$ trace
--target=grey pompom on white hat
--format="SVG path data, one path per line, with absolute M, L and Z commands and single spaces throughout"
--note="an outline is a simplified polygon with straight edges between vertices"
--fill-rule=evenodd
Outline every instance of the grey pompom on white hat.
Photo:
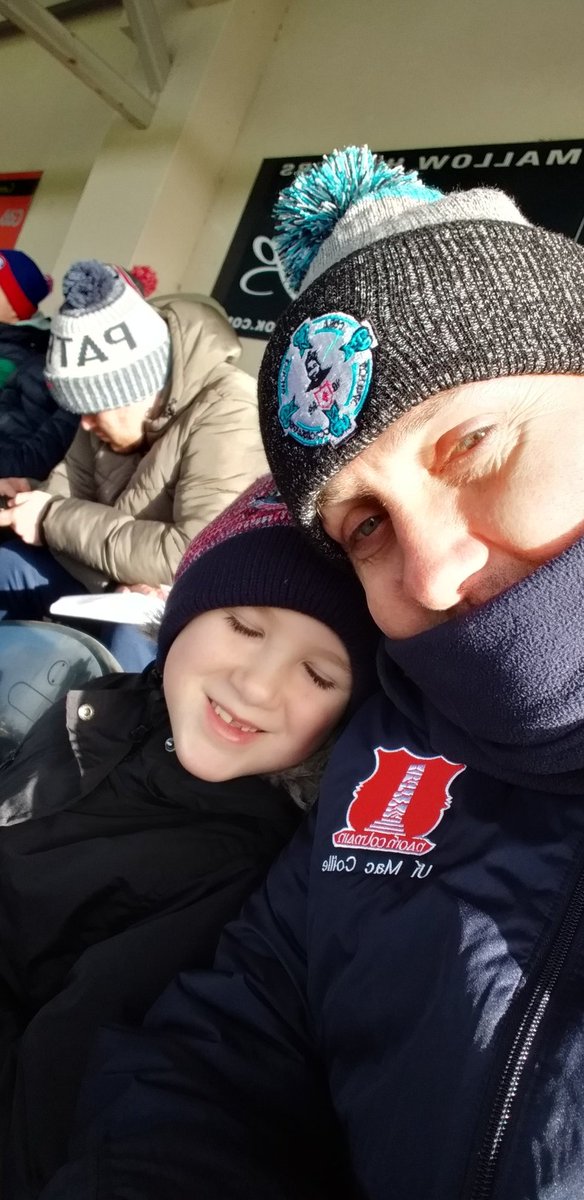
M 123 274 L 113 266 L 94 260 L 81 260 L 71 265 L 63 280 L 64 303 L 53 321 L 45 369 L 45 377 L 57 403 L 66 410 L 82 415 L 120 408 L 144 401 L 153 402 L 163 387 L 169 375 L 171 352 L 169 331 L 165 321 Z
M 117 276 L 114 268 L 97 260 L 82 260 L 72 264 L 63 280 L 63 287 L 64 303 L 68 309 L 88 310 L 93 306 L 98 307 L 113 297 L 116 287 L 116 278 L 120 282 L 116 293 L 121 295 L 121 286 L 122 280 Z

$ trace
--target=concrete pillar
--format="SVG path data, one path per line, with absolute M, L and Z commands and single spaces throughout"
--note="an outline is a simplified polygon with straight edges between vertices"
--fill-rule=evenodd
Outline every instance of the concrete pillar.
M 116 116 L 97 155 L 55 267 L 56 284 L 72 261 L 81 257 L 96 257 L 129 265 L 139 262 L 150 264 L 159 274 L 159 292 L 169 293 L 180 289 L 184 273 L 229 161 L 249 105 L 258 86 L 287 4 L 282 0 L 225 0 L 199 7 L 176 7 L 163 18 L 173 64 L 150 128 L 138 131 Z M 144 87 L 137 69 L 132 82 Z

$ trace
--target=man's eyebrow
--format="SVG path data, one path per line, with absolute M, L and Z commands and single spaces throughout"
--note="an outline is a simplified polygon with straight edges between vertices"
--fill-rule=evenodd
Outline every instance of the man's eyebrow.
M 338 476 L 333 476 L 323 487 L 317 496 L 316 507 L 317 514 L 322 518 L 324 506 L 342 503 L 347 500 L 362 500 L 371 499 L 371 489 L 366 485 L 358 481 L 354 483 L 348 483 L 338 480 Z
M 391 428 L 393 445 L 397 446 L 410 434 L 424 428 L 442 408 L 445 402 L 444 392 L 423 401 L 402 415 L 407 418 L 407 425 L 400 425 L 399 418 L 378 435 L 382 437 Z M 371 499 L 371 489 L 361 482 L 346 483 L 335 475 L 322 487 L 318 494 L 316 506 L 319 516 L 324 505 L 341 503 L 349 499 Z M 453 388 L 446 403 L 454 401 L 461 388 Z

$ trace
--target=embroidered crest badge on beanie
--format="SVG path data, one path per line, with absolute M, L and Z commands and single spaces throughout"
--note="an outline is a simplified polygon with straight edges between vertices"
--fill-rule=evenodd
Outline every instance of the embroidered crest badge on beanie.
M 521 374 L 584 373 L 584 252 L 566 237 L 530 225 L 510 198 L 494 188 L 444 194 L 424 184 L 415 173 L 389 167 L 366 148 L 350 147 L 326 157 L 283 191 L 275 207 L 277 252 L 288 283 L 297 296 L 279 320 L 265 352 L 259 375 L 260 420 L 267 456 L 277 484 L 295 517 L 323 547 L 331 548 L 316 515 L 317 497 L 323 485 L 402 414 L 435 394 L 469 382 Z
M 65 276 L 63 283 L 64 304 L 53 321 L 44 374 L 58 404 L 69 411 L 81 414 L 94 413 L 128 406 L 141 401 L 154 401 L 166 382 L 170 367 L 171 350 L 168 326 L 157 310 L 147 303 L 134 283 L 123 270 L 94 260 L 75 262 Z
M 34 261 L 22 251 L 11 249 L 0 249 L 0 288 L 4 293 L 18 320 L 27 320 L 35 314 L 39 304 L 50 294 L 53 285 L 51 277 L 43 274 Z
M 313 548 L 303 532 L 295 525 L 269 474 L 257 481 L 195 538 L 184 555 L 168 598 L 159 632 L 157 664 L 162 669 L 171 644 L 186 625 L 197 615 L 215 609 L 236 606 L 281 607 L 304 613 L 324 623 L 336 633 L 347 648 L 353 672 L 352 706 L 358 704 L 377 687 L 376 650 L 380 635 L 368 612 L 363 589 L 353 575 L 330 561 Z

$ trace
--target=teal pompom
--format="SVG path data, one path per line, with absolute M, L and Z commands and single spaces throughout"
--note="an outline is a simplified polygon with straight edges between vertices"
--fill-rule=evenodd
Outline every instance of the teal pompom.
M 283 270 L 292 289 L 297 293 L 309 267 L 323 242 L 329 237 L 338 221 L 356 201 L 371 197 L 411 197 L 414 201 L 430 202 L 440 198 L 441 192 L 427 186 L 420 180 L 416 171 L 405 172 L 401 166 L 389 167 L 382 158 L 372 153 L 367 146 L 361 147 L 352 146 L 325 156 L 322 162 L 296 177 L 292 185 L 283 190 L 272 211 L 277 225 L 275 244 Z

